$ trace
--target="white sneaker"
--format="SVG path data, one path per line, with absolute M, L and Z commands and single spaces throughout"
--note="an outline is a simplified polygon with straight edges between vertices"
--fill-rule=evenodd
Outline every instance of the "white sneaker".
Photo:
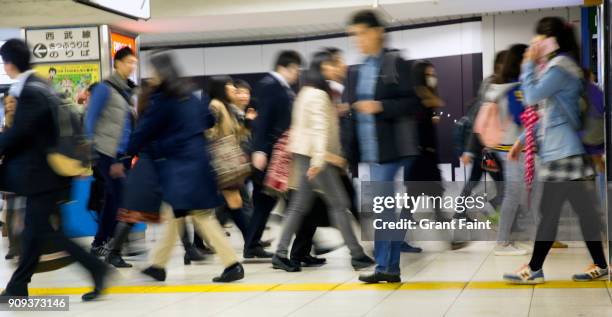
M 522 249 L 518 247 L 511 243 L 507 244 L 497 244 L 494 249 L 494 254 L 497 256 L 517 256 L 524 255 L 528 254 L 527 250 Z

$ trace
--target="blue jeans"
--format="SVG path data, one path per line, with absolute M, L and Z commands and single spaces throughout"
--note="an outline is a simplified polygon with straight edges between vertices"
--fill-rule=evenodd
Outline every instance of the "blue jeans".
M 374 254 L 377 265 L 376 272 L 396 275 L 400 275 L 400 261 L 402 240 L 388 241 L 375 239 L 375 245 Z M 408 158 L 404 158 L 394 162 L 381 164 L 375 163 L 370 164 L 370 181 L 393 182 L 396 175 L 401 168 L 409 169 L 415 159 L 413 156 Z M 394 191 L 390 182 L 389 186 L 385 186 L 383 195 L 393 195 Z M 388 212 L 390 214 L 382 216 L 386 218 L 395 216 L 395 212 Z

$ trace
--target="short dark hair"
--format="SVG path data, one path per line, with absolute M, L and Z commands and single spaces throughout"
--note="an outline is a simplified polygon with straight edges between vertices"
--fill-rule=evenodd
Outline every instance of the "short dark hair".
M 120 49 L 115 53 L 114 60 L 115 63 L 120 60 L 122 60 L 127 57 L 130 56 L 136 56 L 133 50 L 127 46 L 124 47 Z
M 342 54 L 342 50 L 336 47 L 325 47 L 323 50 L 327 52 L 332 55 Z
M 302 64 L 302 59 L 300 55 L 297 51 L 291 50 L 285 50 L 280 52 L 276 60 L 274 67 L 276 69 L 279 67 L 287 67 L 292 64 L 297 64 L 295 65 L 301 66 Z
M 25 72 L 31 68 L 30 61 L 31 60 L 30 51 L 27 44 L 23 41 L 19 39 L 10 39 L 1 46 L 0 51 L 0 55 L 5 63 L 13 64 L 21 72 Z
M 372 10 L 363 10 L 355 13 L 350 20 L 349 25 L 364 24 L 371 28 L 378 27 L 386 27 L 382 21 L 378 16 L 376 12 Z
M 250 91 L 252 91 L 252 87 L 251 86 L 247 81 L 240 79 L 235 79 L 234 82 L 234 86 L 238 89 L 246 89 Z
M 52 72 L 57 73 L 57 69 L 53 67 L 50 67 L 48 72 L 51 73 Z

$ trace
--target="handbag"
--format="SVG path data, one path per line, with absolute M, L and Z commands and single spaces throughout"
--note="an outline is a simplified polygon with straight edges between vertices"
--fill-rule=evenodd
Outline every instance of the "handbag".
M 242 150 L 239 143 L 234 135 L 229 135 L 213 141 L 209 144 L 209 149 L 212 159 L 211 164 L 217 176 L 217 182 L 220 189 L 232 189 L 241 186 L 249 175 L 251 171 L 250 162 L 249 164 L 248 159 Z
M 274 194 L 284 195 L 288 192 L 290 172 L 291 172 L 291 165 L 293 158 L 292 153 L 288 151 L 289 135 L 289 131 L 285 131 L 274 145 L 268 169 L 265 176 L 263 184 L 266 190 Z
M 497 160 L 494 155 L 493 152 L 490 151 L 485 148 L 482 152 L 482 156 L 481 167 L 484 170 L 488 172 L 498 172 L 500 171 L 500 167 Z

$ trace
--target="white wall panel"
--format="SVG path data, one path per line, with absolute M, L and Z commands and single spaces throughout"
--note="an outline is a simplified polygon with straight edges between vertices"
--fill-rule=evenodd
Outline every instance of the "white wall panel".
M 272 44 L 262 45 L 262 63 L 264 71 L 270 71 L 273 67 L 277 57 L 280 51 L 285 50 L 294 50 L 298 52 L 303 56 L 307 52 L 305 40 L 300 42 L 282 43 L 276 44 Z
M 246 73 L 254 73 L 270 71 L 277 56 L 281 50 L 290 49 L 298 51 L 308 62 L 313 53 L 323 47 L 332 46 L 343 50 L 348 64 L 355 64 L 360 63 L 363 57 L 357 48 L 354 39 L 347 37 L 318 40 L 273 44 L 185 49 L 176 50 L 179 63 L 187 76 Z M 474 53 L 479 53 L 483 51 L 483 42 L 484 34 L 494 28 L 483 29 L 481 21 L 463 23 L 397 31 L 387 33 L 386 46 L 402 50 L 404 57 L 412 59 L 418 59 Z M 143 65 L 142 70 L 143 78 L 148 76 L 147 67 Z
M 140 74 L 141 78 L 149 78 L 150 76 L 149 72 L 150 72 L 149 66 L 148 59 L 151 54 L 152 51 L 140 51 L 139 62 L 139 66 Z
M 208 75 L 226 74 L 239 73 L 255 73 L 268 71 L 269 66 L 262 64 L 262 45 L 251 45 L 249 46 L 239 46 L 217 47 L 205 48 L 204 51 L 205 74 Z
M 205 73 L 204 64 L 204 50 L 201 48 L 192 48 L 188 49 L 180 49 L 171 51 L 175 59 L 182 76 L 190 77 L 191 76 L 200 76 Z

